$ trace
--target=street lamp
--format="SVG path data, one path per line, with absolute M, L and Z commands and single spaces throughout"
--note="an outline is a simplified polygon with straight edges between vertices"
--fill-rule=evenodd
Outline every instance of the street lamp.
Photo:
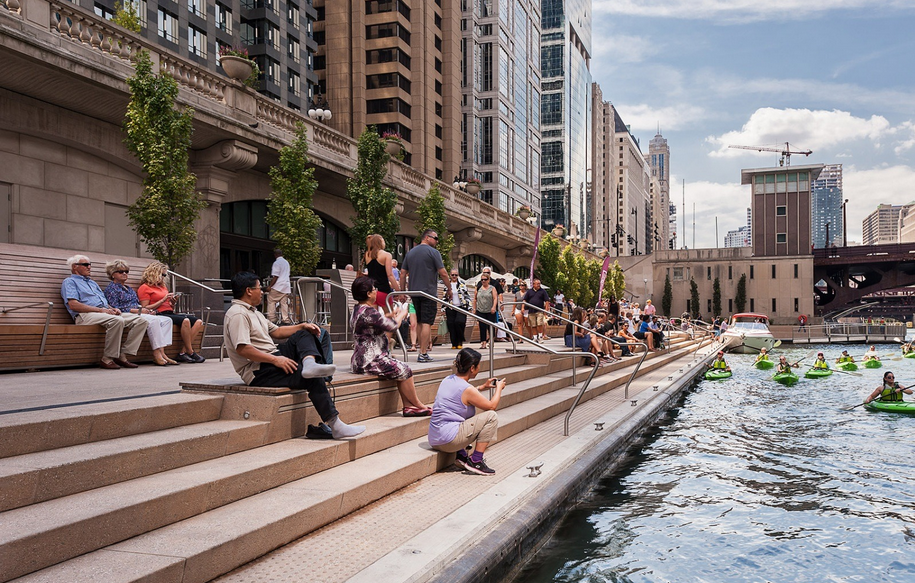
M 639 255 L 638 248 L 638 236 L 639 232 L 638 213 L 638 207 L 636 206 L 631 210 L 631 214 L 635 215 L 635 250 L 634 255 Z
M 844 202 L 842 203 L 843 219 L 843 247 L 847 247 L 847 211 L 846 206 L 850 199 L 844 199 Z
M 319 121 L 326 121 L 331 119 L 332 114 L 327 101 L 319 91 L 313 98 L 307 114 L 310 118 Z

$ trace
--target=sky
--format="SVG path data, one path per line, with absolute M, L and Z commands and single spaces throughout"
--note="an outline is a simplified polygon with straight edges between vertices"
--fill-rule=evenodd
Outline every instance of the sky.
M 646 151 L 659 126 L 670 147 L 671 200 L 680 210 L 685 182 L 687 246 L 693 247 L 693 207 L 695 203 L 695 248 L 716 247 L 714 220 L 718 218 L 718 246 L 723 246 L 724 234 L 746 223 L 746 210 L 750 205 L 750 186 L 740 186 L 740 169 L 778 166 L 778 154 L 732 149 L 728 145 L 779 147 L 789 141 L 792 150 L 812 150 L 810 157 L 792 156 L 792 164 L 843 164 L 844 195 L 848 200 L 848 242 L 862 241 L 862 220 L 880 204 L 907 204 L 915 199 L 915 0 L 593 0 L 592 76 Z M 678 217 L 678 231 L 682 231 L 683 216 Z

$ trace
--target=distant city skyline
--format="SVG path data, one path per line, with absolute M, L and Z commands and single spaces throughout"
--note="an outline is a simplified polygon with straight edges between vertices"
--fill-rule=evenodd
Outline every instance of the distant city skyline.
M 681 206 L 681 183 L 686 180 L 686 233 L 679 233 L 678 244 L 693 244 L 692 209 L 696 204 L 697 226 L 717 218 L 723 232 L 741 227 L 750 198 L 749 186 L 740 186 L 741 169 L 778 166 L 778 155 L 731 149 L 728 145 L 773 146 L 789 141 L 793 148 L 814 150 L 810 157 L 793 156 L 793 164 L 843 164 L 849 242 L 862 240 L 862 221 L 881 204 L 904 205 L 914 198 L 909 187 L 915 180 L 915 79 L 908 58 L 915 48 L 910 32 L 915 19 L 915 2 L 843 0 L 838 7 L 787 0 L 766 3 L 665 0 L 593 0 L 594 30 L 604 31 L 594 37 L 592 73 L 637 138 L 646 143 L 660 128 L 675 157 L 670 169 L 671 201 Z M 714 230 L 696 229 L 696 247 L 715 247 Z

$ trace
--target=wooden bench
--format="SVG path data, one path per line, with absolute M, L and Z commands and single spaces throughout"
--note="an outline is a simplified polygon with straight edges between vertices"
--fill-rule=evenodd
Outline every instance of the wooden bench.
M 71 274 L 65 259 L 80 253 L 87 255 L 93 263 L 92 277 L 104 291 L 109 282 L 104 267 L 106 262 L 118 258 L 122 259 L 129 265 L 131 273 L 127 283 L 136 290 L 144 269 L 153 260 L 10 244 L 0 244 L 0 371 L 92 365 L 98 363 L 103 354 L 105 331 L 101 326 L 75 325 L 64 304 L 60 291 L 62 281 Z M 137 362 L 152 362 L 152 352 L 147 336 L 144 340 L 136 357 L 131 359 Z M 176 326 L 173 331 L 173 342 L 165 351 L 173 358 L 181 351 L 180 329 Z M 195 350 L 199 349 L 202 336 L 195 341 Z

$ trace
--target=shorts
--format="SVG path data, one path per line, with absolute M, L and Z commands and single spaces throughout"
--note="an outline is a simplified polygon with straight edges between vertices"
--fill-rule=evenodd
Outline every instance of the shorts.
M 184 319 L 188 319 L 191 326 L 192 326 L 199 320 L 195 316 L 188 314 L 184 314 L 176 313 L 173 311 L 164 311 L 162 312 L 158 312 L 157 316 L 158 315 L 167 317 L 171 319 L 174 325 L 182 326 Z
M 437 304 L 435 301 L 419 296 L 415 296 L 411 299 L 415 307 L 418 323 L 431 325 L 434 323 L 437 312 Z
M 528 317 L 528 325 L 531 327 L 538 327 L 546 325 L 546 314 L 541 311 L 531 310 Z

